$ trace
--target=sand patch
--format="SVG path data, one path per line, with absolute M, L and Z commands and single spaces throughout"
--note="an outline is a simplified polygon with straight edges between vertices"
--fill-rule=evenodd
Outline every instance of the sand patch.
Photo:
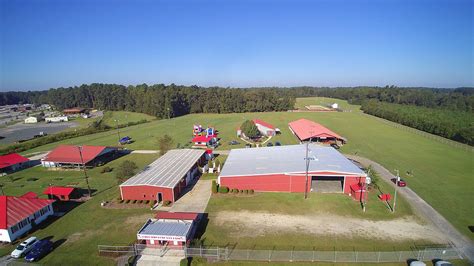
M 219 226 L 231 227 L 235 229 L 236 236 L 260 236 L 273 233 L 301 232 L 302 234 L 325 235 L 333 235 L 351 237 L 357 237 L 374 238 L 383 240 L 390 239 L 394 241 L 413 240 L 427 240 L 437 243 L 445 243 L 445 236 L 441 233 L 431 224 L 422 224 L 414 217 L 407 217 L 384 221 L 374 221 L 357 218 L 346 217 L 328 214 L 314 215 L 290 215 L 261 212 L 254 212 L 242 211 L 238 212 L 228 211 L 218 212 L 212 222 Z

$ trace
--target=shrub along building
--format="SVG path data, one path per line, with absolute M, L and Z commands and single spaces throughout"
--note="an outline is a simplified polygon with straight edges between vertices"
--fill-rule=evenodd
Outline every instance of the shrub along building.
M 118 156 L 118 149 L 113 147 L 99 146 L 88 146 L 86 145 L 82 146 L 64 145 L 60 145 L 45 156 L 41 161 L 42 166 L 50 168 L 70 168 L 81 167 L 84 165 L 87 167 L 91 167 L 100 165 L 114 159 Z
M 159 158 L 149 165 L 142 171 L 129 179 L 120 185 L 121 198 L 124 200 L 150 200 L 175 202 L 180 196 L 185 187 L 192 183 L 199 173 L 198 168 L 198 164 L 205 164 L 205 150 L 197 149 L 178 149 L 168 151 L 166 154 Z
M 11 153 L 13 154 L 1 155 L 0 156 L 0 173 L 7 173 L 16 171 L 20 169 L 22 169 L 29 166 L 30 164 L 30 160 L 16 153 Z
M 42 222 L 54 212 L 52 204 L 55 200 L 41 199 L 37 198 L 36 194 L 32 192 L 29 192 L 20 197 L 10 196 L 0 196 L 0 242 L 12 242 L 32 229 L 36 225 Z
M 298 138 L 300 142 L 312 141 L 313 142 L 327 143 L 342 144 L 346 143 L 346 139 L 335 133 L 329 129 L 319 124 L 309 120 L 305 119 L 298 119 L 300 120 L 293 121 L 289 123 L 289 128 L 292 133 Z
M 308 155 L 306 159 L 306 144 L 293 145 L 247 149 L 232 149 L 218 178 L 218 183 L 231 189 L 252 189 L 256 191 L 283 192 L 322 192 L 351 194 L 351 186 L 355 184 L 364 184 L 367 175 L 359 168 L 332 147 L 327 147 L 309 143 Z M 306 162 L 309 162 L 308 169 L 308 176 L 306 180 Z

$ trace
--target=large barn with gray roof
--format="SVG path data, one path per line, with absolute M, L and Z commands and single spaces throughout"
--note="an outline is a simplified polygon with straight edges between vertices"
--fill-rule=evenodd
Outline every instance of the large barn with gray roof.
M 191 149 L 178 149 L 169 151 L 149 165 L 143 170 L 120 185 L 121 197 L 124 200 L 151 200 L 175 202 L 180 196 L 185 187 L 191 183 L 195 179 L 198 174 L 198 163 L 203 162 L 205 150 Z
M 289 192 L 328 192 L 332 193 L 336 192 L 351 194 L 351 187 L 365 182 L 366 173 L 336 150 L 332 148 L 313 144 L 308 145 L 308 156 L 306 156 L 306 144 L 292 145 L 256 148 L 238 149 L 232 149 L 219 176 L 218 181 L 221 186 L 226 186 L 232 189 L 252 189 L 256 191 Z M 308 169 L 308 179 L 306 184 L 306 162 L 309 162 Z

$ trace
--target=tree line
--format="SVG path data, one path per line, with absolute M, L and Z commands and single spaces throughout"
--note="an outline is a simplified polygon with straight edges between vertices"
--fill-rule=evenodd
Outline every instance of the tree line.
M 383 102 L 373 99 L 363 102 L 361 109 L 366 113 L 430 133 L 470 145 L 474 145 L 474 118 L 470 112 L 465 112 L 449 110 L 438 109 L 408 105 L 395 104 Z
M 163 118 L 174 117 L 192 113 L 230 113 L 253 112 L 284 111 L 294 108 L 295 98 L 288 90 L 275 88 L 265 89 L 235 89 L 214 87 L 206 88 L 191 86 L 165 85 L 161 84 L 149 86 L 145 84 L 134 86 L 126 86 L 114 84 L 100 84 L 96 83 L 77 87 L 52 89 L 39 92 L 6 92 L 0 94 L 0 105 L 23 103 L 33 103 L 37 104 L 46 103 L 51 104 L 60 109 L 75 107 L 95 108 L 105 110 L 124 110 L 144 113 Z
M 336 98 L 346 100 L 350 103 L 355 104 L 361 104 L 365 101 L 373 99 L 383 102 L 407 105 L 412 105 L 438 109 L 446 109 L 456 111 L 472 112 L 474 104 L 474 88 L 441 89 L 431 88 L 402 88 L 394 86 L 387 86 L 385 87 L 353 87 L 349 88 L 345 87 L 331 88 L 299 87 L 294 89 L 294 96 L 299 97 L 305 97 L 314 96 Z

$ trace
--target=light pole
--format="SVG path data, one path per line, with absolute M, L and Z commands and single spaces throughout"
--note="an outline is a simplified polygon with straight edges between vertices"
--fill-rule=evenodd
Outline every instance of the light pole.
M 91 194 L 91 190 L 89 184 L 88 177 L 85 164 L 83 160 L 82 151 L 82 146 L 78 146 L 79 153 L 81 161 L 83 168 L 84 175 L 86 182 L 88 191 L 88 195 L 90 198 Z
M 396 202 L 397 198 L 398 184 L 400 178 L 399 174 L 399 170 L 397 169 L 394 170 L 397 172 L 397 176 L 395 184 L 394 200 L 393 208 L 393 212 L 395 212 Z

